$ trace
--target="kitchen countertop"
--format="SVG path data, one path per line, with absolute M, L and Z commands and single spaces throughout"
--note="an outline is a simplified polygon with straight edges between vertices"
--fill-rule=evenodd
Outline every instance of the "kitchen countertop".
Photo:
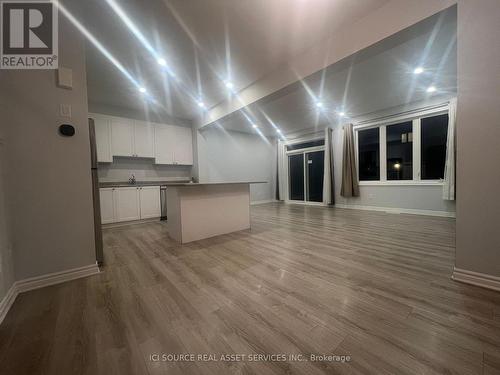
M 195 183 L 191 182 L 171 182 L 164 184 L 167 186 L 194 186 L 215 185 L 226 185 L 247 184 L 255 184 L 268 183 L 265 181 L 240 181 L 236 182 L 199 182 Z
M 99 185 L 100 188 L 104 188 L 125 187 L 132 187 L 155 186 L 163 186 L 171 184 L 185 183 L 189 183 L 189 179 L 184 181 L 138 181 L 134 184 L 132 184 L 127 181 L 104 182 L 100 182 Z
M 136 181 L 135 185 L 126 181 L 110 182 L 100 182 L 99 185 L 100 188 L 133 187 L 152 186 L 193 186 L 212 185 L 235 184 L 253 184 L 268 183 L 265 181 L 250 181 L 228 182 L 196 182 L 198 183 L 189 182 L 189 180 L 184 181 Z
M 154 186 L 193 186 L 212 185 L 235 184 L 255 184 L 266 183 L 266 181 L 252 181 L 230 182 L 200 182 L 194 183 L 187 180 L 185 181 L 138 181 L 134 184 L 129 183 L 125 181 L 121 182 L 100 182 L 99 185 L 100 188 L 133 187 Z

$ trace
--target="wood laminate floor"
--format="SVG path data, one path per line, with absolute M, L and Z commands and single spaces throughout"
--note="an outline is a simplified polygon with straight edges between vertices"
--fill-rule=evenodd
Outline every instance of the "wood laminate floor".
M 19 296 L 0 328 L 0 374 L 29 374 L 400 374 L 500 374 L 500 293 L 454 282 L 450 278 L 453 265 L 455 224 L 452 219 L 281 204 L 252 206 L 252 229 L 180 246 L 167 237 L 165 223 L 157 222 L 104 230 L 106 266 L 99 275 L 25 293 Z M 163 361 L 173 354 L 213 354 L 218 361 Z M 312 355 L 332 354 L 350 356 L 349 362 L 299 361 Z M 220 361 L 220 354 L 246 354 L 246 361 Z M 304 355 L 293 360 L 276 356 L 272 362 L 256 355 Z M 151 354 L 158 354 L 160 361 L 152 360 Z

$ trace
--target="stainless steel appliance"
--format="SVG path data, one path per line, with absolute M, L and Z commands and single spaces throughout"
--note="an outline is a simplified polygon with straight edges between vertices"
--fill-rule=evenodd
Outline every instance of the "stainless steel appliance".
M 98 167 L 94 120 L 89 117 L 89 132 L 90 140 L 91 162 L 92 189 L 93 199 L 94 221 L 95 248 L 96 252 L 96 261 L 100 267 L 103 263 L 103 244 L 101 222 L 100 203 L 99 188 L 97 167 Z
M 160 188 L 160 201 L 161 209 L 160 220 L 167 220 L 167 203 L 166 194 L 167 186 L 163 185 L 161 185 Z

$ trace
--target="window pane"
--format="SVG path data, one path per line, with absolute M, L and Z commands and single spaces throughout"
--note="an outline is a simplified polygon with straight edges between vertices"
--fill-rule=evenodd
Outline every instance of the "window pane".
M 323 188 L 324 166 L 324 151 L 318 151 L 314 152 L 306 153 L 307 167 L 306 171 L 307 173 L 307 201 L 318 202 L 322 202 L 323 198 Z
M 440 179 L 444 178 L 444 171 L 446 155 L 446 148 L 448 124 L 448 114 L 442 114 L 444 115 L 435 116 L 421 119 L 421 180 Z
M 294 155 L 289 155 L 289 200 L 304 200 L 304 158 L 303 154 L 298 154 Z
M 359 181 L 366 181 L 379 180 L 380 178 L 379 133 L 379 128 L 362 130 L 358 131 L 358 150 L 359 172 Z
M 386 127 L 387 146 L 387 180 L 413 180 L 412 155 L 412 145 L 413 141 L 412 126 L 412 121 L 402 123 L 393 125 L 391 125 Z
M 320 139 L 322 140 L 317 140 L 305 142 L 297 144 L 290 145 L 286 146 L 287 151 L 295 150 L 300 149 L 306 148 L 319 146 L 323 146 L 325 143 L 324 139 Z

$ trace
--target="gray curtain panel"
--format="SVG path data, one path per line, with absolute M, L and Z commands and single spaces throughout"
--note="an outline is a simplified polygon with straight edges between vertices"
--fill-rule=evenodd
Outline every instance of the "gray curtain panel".
M 342 169 L 342 173 L 341 196 L 346 197 L 359 197 L 359 191 L 358 176 L 356 168 L 355 154 L 353 130 L 352 124 L 348 124 L 344 126 L 343 150 Z
M 333 148 L 333 128 L 325 128 L 325 148 L 324 171 L 323 200 L 324 203 L 328 205 L 332 205 L 335 203 L 334 180 L 334 171 Z

